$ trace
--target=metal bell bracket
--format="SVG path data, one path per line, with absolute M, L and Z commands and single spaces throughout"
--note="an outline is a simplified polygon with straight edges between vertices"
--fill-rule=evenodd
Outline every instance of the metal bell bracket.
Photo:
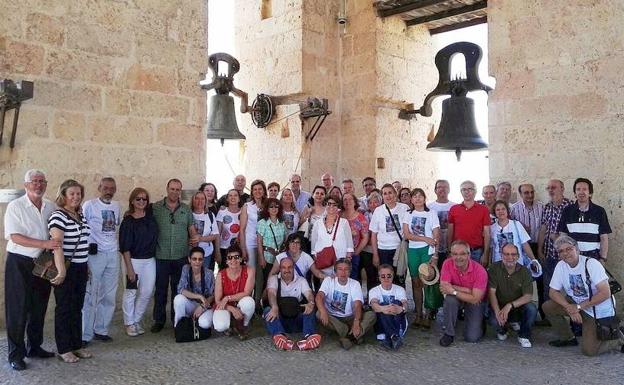
M 428 117 L 432 115 L 432 109 L 431 104 L 436 97 L 444 95 L 451 95 L 457 92 L 458 82 L 466 92 L 483 90 L 487 93 L 493 89 L 487 85 L 482 83 L 479 77 L 478 69 L 482 56 L 482 49 L 476 44 L 468 42 L 458 42 L 449 45 L 439 51 L 435 57 L 435 63 L 439 73 L 439 80 L 436 88 L 425 97 L 423 104 L 419 109 L 413 110 L 402 109 L 399 113 L 399 118 L 409 120 L 415 117 L 415 114 Z M 466 79 L 452 79 L 450 74 L 452 57 L 459 53 L 463 54 L 465 58 L 466 68 Z
M 202 89 L 207 91 L 213 89 L 215 90 L 217 94 L 229 94 L 230 92 L 241 99 L 241 104 L 240 109 L 241 113 L 246 113 L 250 111 L 250 108 L 248 104 L 248 93 L 236 88 L 233 83 L 233 77 L 240 69 L 240 65 L 237 59 L 226 53 L 216 53 L 209 56 L 209 66 L 213 74 L 212 82 L 208 84 L 200 84 Z M 224 62 L 228 64 L 228 69 L 227 74 L 219 74 L 219 62 Z

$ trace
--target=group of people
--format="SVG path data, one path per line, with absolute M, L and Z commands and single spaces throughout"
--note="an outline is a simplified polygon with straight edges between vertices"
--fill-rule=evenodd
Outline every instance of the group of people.
M 26 369 L 25 357 L 51 357 L 55 355 L 43 349 L 43 325 L 51 289 L 55 296 L 55 337 L 59 359 L 70 364 L 93 356 L 86 347 L 94 340 L 108 342 L 120 272 L 125 283 L 122 306 L 125 331 L 132 338 L 145 333 L 143 319 L 153 295 L 154 301 L 150 331 L 158 334 L 166 324 L 168 299 L 173 327 L 184 317 L 192 317 L 199 327 L 247 338 L 251 318 L 258 313 L 278 349 L 314 350 L 322 343 L 316 322 L 337 333 L 344 350 L 361 343 L 370 329 L 387 349 L 399 349 L 408 326 L 405 277 L 409 273 L 415 306 L 413 328 L 430 329 L 432 320 L 442 315 L 443 334 L 439 345 L 448 346 L 454 341 L 457 318 L 464 318 L 466 341 L 477 342 L 489 321 L 501 341 L 507 338 L 509 329 L 517 330 L 519 345 L 531 348 L 531 329 L 539 315 L 541 324 L 555 326 L 561 338 L 549 343 L 556 347 L 578 345 L 576 337 L 582 334 L 582 352 L 588 355 L 596 355 L 607 346 L 596 335 L 595 320 L 616 314 L 604 265 L 607 260 L 609 225 L 605 210 L 592 202 L 593 184 L 583 177 L 574 182 L 575 203 L 565 198 L 563 181 L 550 180 L 547 189 L 551 201 L 545 205 L 535 200 L 534 187 L 529 183 L 518 186 L 519 201 L 511 205 L 511 185 L 507 182 L 482 187 L 483 201 L 476 201 L 476 185 L 469 180 L 459 186 L 463 201 L 457 204 L 448 200 L 449 182 L 439 179 L 433 188 L 437 199 L 428 202 L 423 188 L 408 189 L 396 182 L 377 189 L 373 176 L 362 179 L 363 196 L 357 198 L 353 180 L 345 179 L 338 187 L 329 173 L 309 192 L 301 190 L 301 176 L 293 174 L 288 187 L 255 179 L 248 188 L 244 175 L 235 176 L 233 188 L 219 198 L 215 184 L 203 183 L 188 204 L 181 202 L 182 182 L 177 179 L 168 180 L 165 198 L 152 201 L 147 190 L 137 187 L 130 192 L 127 209 L 114 199 L 117 184 L 111 176 L 100 179 L 97 197 L 84 202 L 84 187 L 74 179 L 62 182 L 54 203 L 44 198 L 47 184 L 43 171 L 29 169 L 24 178 L 25 195 L 9 203 L 5 216 L 5 236 L 8 242 L 5 275 L 6 315 L 9 362 L 14 370 Z M 56 275 L 49 280 L 32 275 L 34 263 L 44 250 L 53 250 Z M 533 304 L 533 286 L 538 288 L 539 305 Z M 295 343 L 293 333 L 303 333 L 303 338 Z

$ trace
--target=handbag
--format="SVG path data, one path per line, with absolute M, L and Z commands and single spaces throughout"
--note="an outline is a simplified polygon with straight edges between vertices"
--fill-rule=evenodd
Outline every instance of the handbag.
M 54 262 L 54 253 L 50 250 L 44 250 L 34 261 L 34 266 L 32 272 L 32 274 L 40 278 L 50 281 L 58 275 L 58 270 Z M 79 225 L 79 236 L 75 246 L 69 259 L 66 258 L 64 262 L 66 271 L 68 269 L 82 238 L 82 222 L 73 220 Z M 67 214 L 64 214 L 70 219 L 74 219 Z
M 190 317 L 185 316 L 180 319 L 174 328 L 175 340 L 178 343 L 199 341 L 200 340 L 205 340 L 211 336 L 211 329 L 207 329 L 201 328 L 198 324 L 198 320 L 195 320 Z
M 616 310 L 612 294 L 610 297 L 614 312 L 614 316 L 605 317 L 598 319 L 596 316 L 595 306 L 592 307 L 596 328 L 596 335 L 599 341 L 605 341 L 616 340 L 620 338 L 620 320 L 616 313 Z M 589 300 L 591 301 L 593 294 L 591 287 L 591 279 L 587 267 L 588 259 L 585 260 L 585 271 L 586 279 L 589 291 Z
M 335 248 L 333 247 L 333 243 L 335 240 L 337 232 L 337 229 L 340 218 L 336 218 L 335 225 L 333 230 L 334 232 L 332 239 L 332 245 L 324 248 L 316 254 L 315 259 L 315 264 L 318 269 L 324 269 L 330 267 L 334 265 L 337 259 Z
M 605 271 L 608 277 L 608 283 L 610 287 L 611 294 L 613 295 L 621 291 L 622 290 L 622 286 L 609 271 L 605 268 Z
M 400 244 L 395 251 L 393 258 L 393 265 L 396 269 L 396 273 L 398 281 L 404 280 L 407 270 L 407 254 L 408 242 L 404 241 L 402 236 L 391 212 L 388 206 L 386 204 L 385 206 L 390 216 L 390 218 L 400 240 Z
M 277 297 L 277 302 L 280 315 L 285 318 L 296 318 L 300 314 L 301 310 L 301 304 L 297 298 L 293 297 L 281 297 L 281 280 L 282 279 L 278 278 Z

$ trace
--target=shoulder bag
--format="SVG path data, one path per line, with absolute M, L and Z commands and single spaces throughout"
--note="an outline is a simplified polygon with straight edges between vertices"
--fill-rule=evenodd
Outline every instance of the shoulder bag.
M 333 244 L 335 240 L 338 226 L 340 219 L 339 217 L 335 220 L 335 225 L 333 229 L 334 233 L 332 239 L 332 244 L 329 246 L 324 248 L 316 254 L 315 259 L 315 264 L 318 269 L 324 269 L 330 267 L 334 265 L 337 259 L 336 253 Z
M 390 218 L 400 240 L 400 244 L 397 248 L 393 257 L 393 265 L 396 269 L 397 278 L 401 281 L 401 280 L 405 278 L 398 278 L 399 277 L 405 277 L 407 270 L 407 252 L 408 242 L 404 241 L 399 229 L 389 208 L 386 204 L 385 206 L 390 216 Z
M 301 310 L 301 304 L 297 298 L 293 297 L 281 297 L 281 279 L 277 278 L 278 283 L 277 292 L 277 301 L 279 312 L 282 317 L 291 319 L 296 317 L 300 314 Z
M 619 339 L 621 333 L 619 328 L 620 320 L 616 313 L 616 310 L 612 294 L 610 298 L 614 311 L 614 316 L 605 317 L 598 319 L 596 316 L 595 306 L 592 307 L 593 311 L 593 314 L 596 326 L 596 334 L 598 339 L 602 341 L 606 341 Z M 587 258 L 585 262 L 585 271 L 586 279 L 589 291 L 589 300 L 591 301 L 593 294 L 591 287 L 591 279 L 588 270 L 587 265 L 589 258 Z
M 175 341 L 179 343 L 186 342 L 192 342 L 201 340 L 205 340 L 211 336 L 211 329 L 207 329 L 201 328 L 198 324 L 198 320 L 194 320 L 193 318 L 185 316 L 180 319 L 176 325 L 174 329 Z
M 50 281 L 58 275 L 58 270 L 54 262 L 54 254 L 52 250 L 44 250 L 34 261 L 34 266 L 32 272 L 32 274 L 40 278 Z M 66 271 L 68 269 L 82 238 L 82 222 L 73 221 L 78 224 L 79 236 L 76 244 L 70 258 L 64 260 Z M 70 218 L 65 212 L 64 215 Z

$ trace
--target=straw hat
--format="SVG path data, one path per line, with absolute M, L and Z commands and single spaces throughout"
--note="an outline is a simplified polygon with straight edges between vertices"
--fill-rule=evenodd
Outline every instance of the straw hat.
M 422 263 L 418 268 L 419 277 L 425 285 L 433 285 L 438 282 L 440 278 L 440 274 L 438 269 L 436 265 L 431 266 L 427 263 Z

